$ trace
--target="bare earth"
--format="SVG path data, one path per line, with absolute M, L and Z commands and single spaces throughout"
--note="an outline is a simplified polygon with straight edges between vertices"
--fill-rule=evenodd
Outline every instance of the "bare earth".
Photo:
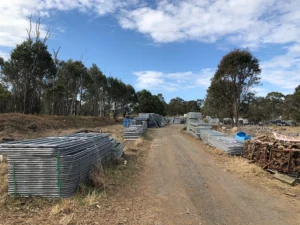
M 295 202 L 284 196 L 276 195 L 272 191 L 268 191 L 259 185 L 252 184 L 231 174 L 222 168 L 218 166 L 213 156 L 201 149 L 185 135 L 180 132 L 180 125 L 172 125 L 159 129 L 149 131 L 154 137 L 147 161 L 145 171 L 142 178 L 139 182 L 135 197 L 133 197 L 131 206 L 135 209 L 130 214 L 130 218 L 124 223 L 129 224 L 153 224 L 157 225 L 166 224 L 176 224 L 180 225 L 187 224 L 219 225 L 250 224 L 256 225 L 265 224 L 279 225 L 300 224 L 299 208 Z

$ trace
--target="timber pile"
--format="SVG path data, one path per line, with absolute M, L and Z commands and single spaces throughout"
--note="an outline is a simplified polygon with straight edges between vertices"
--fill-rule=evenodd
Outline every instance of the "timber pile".
M 252 161 L 265 169 L 270 169 L 292 175 L 300 176 L 300 143 L 294 143 L 275 140 L 276 139 L 266 136 L 262 136 L 252 140 L 246 141 L 245 144 L 244 157 Z
M 277 171 L 289 174 L 295 174 L 300 175 L 300 146 L 298 145 L 291 144 L 288 148 L 281 148 L 284 146 L 280 145 L 278 149 L 274 149 L 270 152 L 269 163 L 269 169 L 277 170 Z
M 289 168 L 290 151 L 288 150 L 284 150 L 280 149 L 282 150 L 272 150 L 270 153 L 269 169 L 270 169 L 285 173 L 289 173 Z
M 250 160 L 252 160 L 258 165 L 263 167 L 267 165 L 268 163 L 270 151 L 275 140 L 276 139 L 273 139 L 268 136 L 261 136 L 256 139 L 252 140 L 245 141 L 244 157 Z

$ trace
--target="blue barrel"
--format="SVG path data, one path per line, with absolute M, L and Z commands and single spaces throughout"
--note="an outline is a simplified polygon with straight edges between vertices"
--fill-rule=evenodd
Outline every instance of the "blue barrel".
M 237 133 L 236 132 L 235 139 L 238 143 L 242 143 L 242 144 L 247 140 L 251 140 L 251 136 L 246 134 L 246 133 L 242 131 Z
M 131 125 L 132 119 L 128 118 L 124 118 L 123 121 L 123 126 L 125 127 L 129 127 Z

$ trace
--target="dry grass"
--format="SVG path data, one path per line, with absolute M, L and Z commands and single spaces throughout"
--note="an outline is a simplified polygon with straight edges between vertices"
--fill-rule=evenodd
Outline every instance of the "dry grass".
M 276 179 L 270 174 L 262 169 L 262 168 L 255 164 L 249 164 L 248 160 L 240 157 L 233 157 L 225 156 L 229 159 L 228 160 L 226 164 L 226 170 L 227 170 L 241 177 L 245 178 L 249 181 L 254 181 L 255 184 L 259 184 L 260 186 L 270 190 L 273 191 L 278 191 L 281 193 L 295 193 L 300 194 L 300 185 L 292 186 L 291 186 Z
M 7 194 L 8 188 L 8 163 L 6 162 L 2 162 L 4 163 L 0 163 L 0 195 L 2 195 Z
M 227 154 L 223 151 L 219 149 L 212 147 L 208 145 L 205 145 L 206 151 L 212 154 L 212 155 L 219 156 L 223 156 Z
M 99 196 L 97 195 L 95 190 L 90 192 L 89 192 L 87 196 L 85 197 L 84 202 L 84 203 L 86 206 L 90 206 L 95 205 L 99 203 L 98 198 Z
M 249 164 L 249 163 L 246 159 L 239 157 L 229 157 L 228 163 L 226 167 L 229 171 L 233 172 L 233 173 L 241 175 L 245 177 L 262 177 L 266 175 L 266 172 L 260 167 L 254 164 Z
M 125 153 L 133 152 L 137 152 L 139 149 L 140 148 L 136 146 L 134 141 L 125 141 L 124 144 L 124 149 L 123 149 Z
M 104 117 L 95 117 L 73 116 L 44 116 L 28 115 L 12 113 L 8 113 L 6 114 L 0 114 L 0 139 L 5 138 L 24 139 L 41 137 L 48 136 L 55 136 L 66 133 L 70 133 L 74 131 L 85 129 L 91 129 L 98 131 L 102 131 L 108 127 L 112 127 L 114 125 L 121 127 L 121 125 L 113 119 Z M 33 126 L 36 129 L 32 129 Z
M 104 133 L 111 133 L 112 137 L 113 137 L 118 141 L 122 142 L 123 140 L 123 138 L 124 128 L 122 124 L 115 124 L 117 125 L 113 125 L 106 127 L 104 127 L 101 131 Z
M 143 137 L 140 137 L 134 142 L 134 146 L 137 147 L 141 147 L 143 145 L 144 139 Z
M 74 213 L 72 213 L 68 215 L 65 215 L 60 219 L 59 224 L 63 225 L 67 225 L 76 224 L 76 222 L 74 218 Z
M 89 174 L 89 184 L 91 187 L 98 188 L 103 188 L 105 191 L 106 182 L 107 184 L 107 177 L 105 173 L 104 169 L 101 163 L 96 163 L 92 168 Z
M 69 214 L 70 214 L 71 211 L 72 213 L 72 208 L 74 207 L 75 203 L 73 200 L 69 199 L 62 199 L 61 202 L 53 206 L 50 213 L 52 215 L 56 215 L 60 213 Z

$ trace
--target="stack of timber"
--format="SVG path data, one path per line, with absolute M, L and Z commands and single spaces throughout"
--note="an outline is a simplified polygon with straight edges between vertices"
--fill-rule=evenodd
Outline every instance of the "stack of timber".
M 269 169 L 273 170 L 294 176 L 299 177 L 300 175 L 300 142 L 295 142 L 279 140 L 272 137 L 265 136 L 261 136 L 253 140 L 245 141 L 244 157 L 250 160 L 252 160 L 258 165 L 265 169 Z
M 258 165 L 263 167 L 267 165 L 268 163 L 270 152 L 271 149 L 275 140 L 267 136 L 262 136 L 252 140 L 248 140 L 245 142 L 244 151 L 244 157 L 250 160 L 252 160 Z

